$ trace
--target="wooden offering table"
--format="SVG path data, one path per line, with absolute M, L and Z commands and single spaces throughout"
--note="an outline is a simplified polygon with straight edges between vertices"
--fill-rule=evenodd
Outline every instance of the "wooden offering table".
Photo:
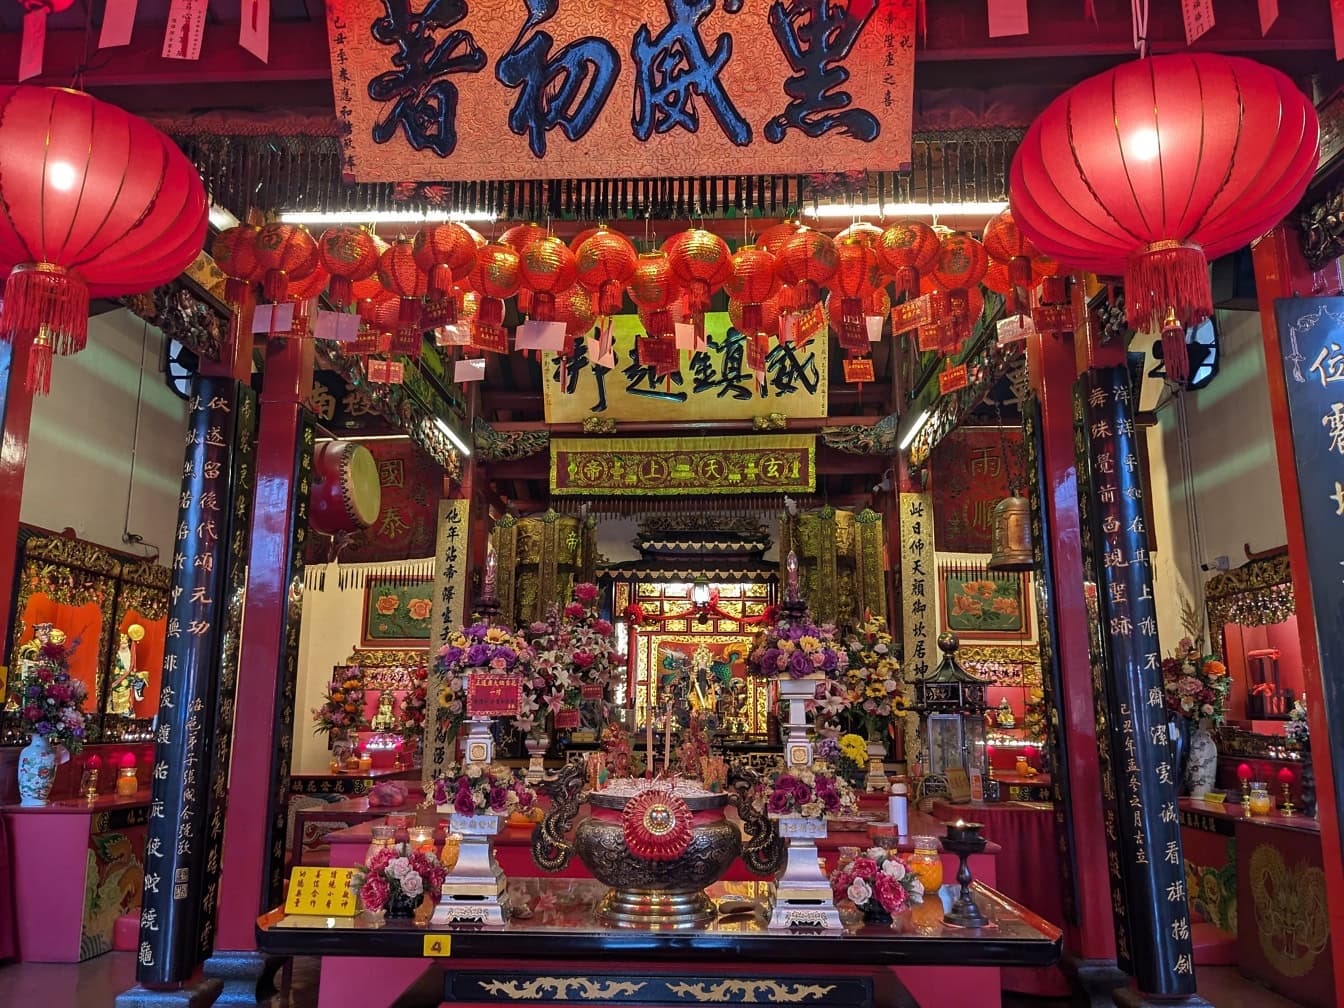
M 850 920 L 845 931 L 833 933 L 772 932 L 765 928 L 763 908 L 770 884 L 760 882 L 720 883 L 707 890 L 717 903 L 720 916 L 704 928 L 656 932 L 608 927 L 596 922 L 595 909 L 607 888 L 594 880 L 547 878 L 510 878 L 510 898 L 520 913 L 502 928 L 428 929 L 430 904 L 423 905 L 414 921 L 386 921 L 364 913 L 352 919 L 286 915 L 278 910 L 258 920 L 258 949 L 266 954 L 323 956 L 318 1008 L 359 1004 L 363 1008 L 385 1008 L 435 963 L 442 967 L 445 1005 L 537 1005 L 554 1003 L 726 1005 L 736 1003 L 784 1003 L 833 1008 L 914 1008 L 953 1004 L 986 1008 L 999 1004 L 998 966 L 1050 966 L 1060 957 L 1061 931 L 991 889 L 976 884 L 977 901 L 991 923 L 983 929 L 956 929 L 942 922 L 957 887 L 951 885 L 881 927 Z

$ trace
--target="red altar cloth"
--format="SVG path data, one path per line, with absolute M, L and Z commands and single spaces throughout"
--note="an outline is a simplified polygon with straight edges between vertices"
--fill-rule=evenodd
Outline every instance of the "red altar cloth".
M 932 807 L 932 817 L 946 823 L 959 819 L 983 823 L 983 836 L 1003 848 L 996 860 L 996 888 L 1005 895 L 1028 908 L 1057 927 L 1064 928 L 1064 901 L 1057 850 L 1053 809 L 1048 803 L 1013 802 L 953 804 L 935 801 Z M 1070 993 L 1070 985 L 1057 966 L 1043 969 L 1003 968 L 1002 975 L 1003 989 L 1042 996 L 1064 996 Z
M 14 902 L 12 888 L 11 858 L 4 819 L 0 816 L 0 960 L 13 958 L 17 955 L 15 936 Z

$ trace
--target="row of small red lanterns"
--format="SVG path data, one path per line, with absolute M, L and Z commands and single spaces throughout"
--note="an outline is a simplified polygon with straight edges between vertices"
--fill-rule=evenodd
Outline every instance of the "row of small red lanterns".
M 307 302 L 325 290 L 332 303 L 345 310 L 354 304 L 368 331 L 358 350 L 392 350 L 414 353 L 423 329 L 469 321 L 474 347 L 505 351 L 504 299 L 517 296 L 519 310 L 535 320 L 565 322 L 569 341 L 592 329 L 598 318 L 618 312 L 628 292 L 647 331 L 642 343 L 649 357 L 668 361 L 677 321 L 699 322 L 717 292 L 728 294 L 731 322 L 751 337 L 756 358 L 772 338 L 795 338 L 797 317 L 823 309 L 848 355 L 865 356 L 869 348 L 864 316 L 886 316 L 892 305 L 888 284 L 908 299 L 933 291 L 946 294 L 947 314 L 940 321 L 940 349 L 951 353 L 965 337 L 982 309 L 981 283 L 1015 301 L 1018 293 L 1060 273 L 1058 266 L 1032 248 L 1006 211 L 988 223 L 982 241 L 967 234 L 941 233 L 923 222 L 907 221 L 884 228 L 860 222 L 833 237 L 789 220 L 766 229 L 755 243 L 732 251 L 720 236 L 698 227 L 673 235 L 659 250 L 640 254 L 627 237 L 602 225 L 582 232 L 568 244 L 534 223 L 511 227 L 494 243 L 460 222 L 439 223 L 389 245 L 363 226 L 336 226 L 316 237 L 295 224 L 240 225 L 219 235 L 211 251 L 229 281 L 227 297 L 235 305 L 250 301 L 258 283 L 269 300 Z

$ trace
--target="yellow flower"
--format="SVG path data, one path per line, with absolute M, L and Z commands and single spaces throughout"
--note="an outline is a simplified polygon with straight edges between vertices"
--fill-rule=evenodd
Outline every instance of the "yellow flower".
M 788 654 L 795 650 L 795 643 L 789 640 L 783 640 L 779 642 L 779 650 L 784 653 Z
M 867 743 L 863 738 L 855 734 L 846 734 L 840 738 L 839 743 L 840 750 L 845 757 L 858 764 L 864 764 L 867 759 Z
M 873 698 L 880 698 L 884 696 L 886 692 L 885 687 L 879 682 L 875 682 L 868 685 L 865 692 L 866 696 Z
M 507 636 L 506 632 L 502 627 L 492 626 L 486 631 L 486 640 L 492 643 L 497 643 L 503 640 Z
M 460 632 L 454 632 L 450 639 L 451 645 L 459 647 L 465 647 L 467 643 L 465 635 Z
M 815 637 L 806 635 L 801 637 L 798 643 L 802 650 L 807 653 L 811 653 L 817 651 L 821 645 L 819 640 Z
M 451 687 L 444 687 L 440 692 L 438 698 L 438 705 L 445 708 L 455 697 L 454 692 Z

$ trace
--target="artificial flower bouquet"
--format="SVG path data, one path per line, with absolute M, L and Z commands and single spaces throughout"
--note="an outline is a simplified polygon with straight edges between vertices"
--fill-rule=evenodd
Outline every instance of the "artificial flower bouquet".
M 1225 716 L 1231 681 L 1224 663 L 1211 656 L 1200 656 L 1188 638 L 1178 644 L 1178 656 L 1163 659 L 1162 668 L 1166 706 L 1168 710 L 1193 721 L 1208 717 L 1214 724 L 1221 724 Z
M 536 806 L 537 798 L 535 790 L 527 784 L 520 771 L 501 765 L 469 764 L 460 770 L 453 768 L 447 773 L 436 778 L 431 791 L 432 803 L 441 810 L 449 806 L 452 812 L 460 816 L 493 815 L 507 816 L 515 812 L 529 812 Z
M 779 620 L 762 631 L 747 659 L 748 674 L 769 678 L 800 678 L 817 675 L 830 679 L 836 679 L 848 670 L 849 660 L 847 652 L 837 640 L 834 626 L 819 626 L 805 616 L 794 618 L 782 615 Z
M 423 735 L 427 713 L 428 697 L 428 668 L 416 667 L 412 673 L 412 685 L 400 702 L 400 717 L 403 735 L 408 738 Z
M 1285 726 L 1285 736 L 1289 742 L 1296 744 L 1299 748 L 1308 748 L 1310 743 L 1310 732 L 1307 709 L 1304 701 L 1298 698 L 1295 702 Z
M 850 862 L 840 865 L 830 878 L 835 901 L 848 900 L 867 917 L 898 914 L 911 905 L 922 903 L 924 895 L 924 885 L 899 855 L 879 847 L 871 847 Z
M 830 815 L 853 815 L 858 804 L 853 789 L 843 778 L 818 769 L 803 769 L 778 774 L 763 789 L 764 810 L 770 815 L 776 817 L 796 817 L 820 819 Z
M 445 645 L 439 650 L 435 667 L 445 681 L 440 693 L 437 715 L 440 729 L 450 742 L 457 737 L 466 714 L 467 679 L 472 672 L 508 672 L 520 674 L 525 684 L 529 681 L 533 652 L 525 638 L 507 628 L 481 621 L 453 632 Z
M 83 682 L 71 676 L 69 669 L 69 648 L 62 642 L 51 640 L 42 644 L 19 683 L 16 696 L 22 729 L 32 735 L 44 738 L 50 745 L 62 747 L 71 754 L 78 754 L 83 748 L 87 720 L 82 708 L 88 692 Z
M 581 583 L 574 587 L 574 599 L 561 610 L 552 609 L 545 619 L 531 624 L 526 634 L 535 655 L 530 668 L 530 679 L 524 692 L 522 715 L 514 723 L 524 734 L 541 728 L 548 717 L 563 709 L 576 707 L 581 700 L 602 704 L 601 717 L 606 718 L 609 687 L 618 674 L 620 659 L 616 649 L 613 625 L 598 614 L 596 606 L 599 590 L 594 583 Z
M 426 894 L 437 903 L 448 871 L 433 853 L 413 850 L 405 842 L 378 850 L 366 867 L 357 870 L 351 881 L 351 888 L 358 898 L 363 909 L 372 912 L 387 910 L 390 916 L 411 916 Z
M 906 699 L 902 691 L 899 663 L 895 660 L 893 638 L 881 621 L 868 618 L 845 643 L 848 666 L 840 682 L 845 694 L 846 706 L 838 719 L 843 727 L 872 741 L 881 741 L 887 738 L 894 719 L 907 713 Z
M 363 673 L 356 667 L 348 670 L 346 679 L 330 684 L 327 688 L 322 705 L 313 710 L 314 734 L 327 734 L 330 738 L 344 738 L 355 732 L 368 729 L 370 725 L 364 715 L 365 699 Z

